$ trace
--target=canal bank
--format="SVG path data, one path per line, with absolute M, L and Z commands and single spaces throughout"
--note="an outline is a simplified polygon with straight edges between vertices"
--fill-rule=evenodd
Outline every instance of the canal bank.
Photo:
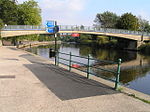
M 18 46 L 16 47 L 21 48 L 27 48 L 34 47 L 42 45 L 46 45 L 55 44 L 55 41 L 41 41 L 43 42 L 35 41 L 29 41 L 25 42 L 22 42 L 22 44 L 18 44 Z M 61 41 L 57 41 L 57 44 L 61 44 Z
M 59 52 L 68 53 L 68 55 L 71 51 L 73 55 L 75 55 L 83 57 L 88 57 L 89 54 L 91 58 L 94 58 L 100 60 L 116 61 L 120 58 L 122 59 L 121 70 L 120 81 L 121 85 L 123 85 L 127 87 L 144 93 L 150 95 L 150 86 L 148 85 L 150 80 L 150 56 L 143 55 L 136 52 L 131 51 L 121 50 L 104 49 L 90 46 L 84 45 L 79 45 L 67 43 L 65 44 L 61 44 L 57 46 Z M 54 45 L 50 45 L 52 46 L 44 46 L 34 47 L 27 50 L 28 51 L 51 60 L 53 60 L 53 58 L 50 58 L 49 53 L 49 48 L 54 48 Z M 91 72 L 95 75 L 99 77 L 106 77 L 106 79 L 115 79 L 114 74 L 110 74 L 107 72 L 105 72 L 95 69 L 91 68 L 90 67 Z M 95 67 L 97 67 L 107 69 L 116 70 L 115 66 L 111 64 L 107 63 L 99 63 L 96 61 L 90 61 L 90 63 L 96 65 Z M 87 64 L 87 60 L 79 58 L 75 58 L 72 60 L 77 61 L 86 64 Z M 64 55 L 61 55 L 62 58 L 68 58 Z M 59 60 L 62 61 L 64 64 L 64 61 L 63 60 Z M 80 67 L 84 69 L 86 68 L 84 67 Z
M 115 91 L 109 86 L 98 81 L 100 78 L 94 78 L 98 80 L 97 81 L 93 79 L 87 79 L 82 76 L 77 74 L 73 72 L 68 72 L 67 70 L 54 66 L 52 61 L 43 58 L 27 52 L 17 49 L 13 47 L 0 47 L 1 54 L 0 57 L 0 72 L 1 70 L 0 79 L 0 108 L 1 112 L 24 112 L 31 111 L 50 112 L 48 111 L 55 112 L 96 112 L 96 111 L 101 112 L 133 112 L 144 111 L 148 112 L 150 109 L 150 105 L 119 92 Z

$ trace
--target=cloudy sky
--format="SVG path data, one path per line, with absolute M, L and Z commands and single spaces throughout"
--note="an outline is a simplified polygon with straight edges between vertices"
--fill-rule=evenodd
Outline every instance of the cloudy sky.
M 149 3 L 150 5 L 150 0 L 34 0 L 37 1 L 39 5 L 42 10 L 42 14 L 43 24 L 44 24 L 46 20 L 55 20 L 59 23 L 57 24 L 76 25 L 92 25 L 94 24 L 93 20 L 94 20 L 97 13 L 102 13 L 105 11 L 109 11 L 114 12 L 119 15 L 124 14 L 122 13 L 130 12 L 134 14 L 134 15 L 141 16 L 145 19 L 150 21 L 150 10 Z M 27 0 L 18 0 L 19 4 L 20 3 Z

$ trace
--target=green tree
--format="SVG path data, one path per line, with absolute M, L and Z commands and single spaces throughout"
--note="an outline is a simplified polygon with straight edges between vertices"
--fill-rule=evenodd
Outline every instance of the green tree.
M 3 28 L 4 24 L 1 18 L 0 20 L 0 41 L 1 39 L 1 29 Z
M 148 22 L 146 25 L 145 23 L 144 32 L 149 32 L 150 34 L 150 24 Z
M 26 1 L 22 4 L 18 5 L 19 10 L 18 14 L 19 16 L 18 20 L 18 24 L 23 25 L 40 25 L 41 23 L 41 19 L 42 21 L 41 16 L 41 10 L 38 5 L 38 3 L 33 0 L 28 0 L 30 1 Z
M 139 19 L 139 26 L 140 24 L 139 30 L 142 31 L 146 32 L 150 32 L 150 26 L 149 21 L 146 20 L 141 18 L 142 17 L 137 18 Z
M 1 18 L 0 21 L 0 31 L 2 27 L 3 29 L 4 24 Z
M 132 14 L 130 13 L 127 13 L 123 14 L 120 18 L 117 23 L 117 28 L 122 29 L 130 30 L 134 30 L 135 31 L 139 29 L 139 25 L 138 18 Z
M 116 25 L 119 18 L 120 17 L 115 14 L 115 13 L 107 11 L 103 13 L 98 13 L 96 16 L 95 20 L 93 21 L 97 24 L 96 25 L 100 26 L 104 28 L 116 28 Z
M 0 0 L 0 19 L 2 19 L 4 23 L 5 24 L 12 25 L 16 25 L 18 20 L 18 10 L 17 5 L 14 1 L 10 0 Z

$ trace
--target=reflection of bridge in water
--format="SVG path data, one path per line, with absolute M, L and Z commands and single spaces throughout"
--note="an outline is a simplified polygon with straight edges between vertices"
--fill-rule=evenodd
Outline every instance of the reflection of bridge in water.
M 145 59 L 139 55 L 137 53 L 137 58 L 133 60 L 124 62 L 121 63 L 121 70 L 125 70 L 135 68 L 141 67 L 141 68 L 146 66 L 150 66 L 150 61 L 149 61 L 146 59 Z M 102 61 L 103 62 L 99 61 L 98 63 L 98 61 L 94 63 L 91 65 L 91 67 L 94 71 L 94 68 L 100 68 L 107 69 L 111 70 L 112 68 L 112 70 L 115 69 L 117 70 L 117 66 L 119 65 L 115 64 L 109 64 Z M 82 66 L 81 65 L 80 69 L 86 69 L 86 67 Z

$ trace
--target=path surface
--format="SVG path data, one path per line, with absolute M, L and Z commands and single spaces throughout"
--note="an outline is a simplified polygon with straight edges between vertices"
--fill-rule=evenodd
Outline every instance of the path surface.
M 93 80 L 87 79 L 82 76 L 65 70 L 61 68 L 56 67 L 50 63 L 51 62 L 38 56 L 36 56 L 21 50 L 19 50 L 13 47 L 0 47 L 0 112 L 150 112 L 150 105 L 121 93 L 115 91 L 109 87 L 99 82 Z

